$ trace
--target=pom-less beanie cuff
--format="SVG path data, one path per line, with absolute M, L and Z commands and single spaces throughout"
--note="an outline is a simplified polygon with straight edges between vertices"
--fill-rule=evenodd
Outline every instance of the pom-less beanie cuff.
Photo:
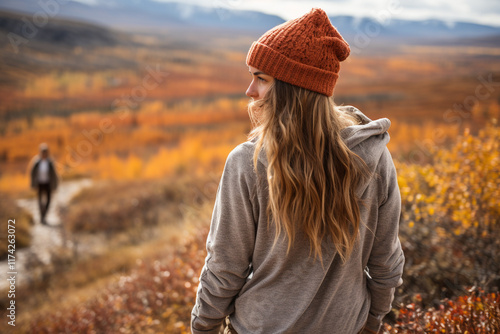
M 295 61 L 257 41 L 253 43 L 247 56 L 247 64 L 252 66 L 279 80 L 329 96 L 333 96 L 333 91 L 338 77 L 338 73 L 328 71 Z
M 279 80 L 332 97 L 340 68 L 340 62 L 346 59 L 350 52 L 349 45 L 331 23 L 327 15 L 322 9 L 314 8 L 308 13 L 299 18 L 288 21 L 269 30 L 252 44 L 246 59 L 247 65 L 254 67 Z

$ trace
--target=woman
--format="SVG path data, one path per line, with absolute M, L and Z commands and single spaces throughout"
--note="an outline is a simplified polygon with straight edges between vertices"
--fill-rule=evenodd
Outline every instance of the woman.
M 353 107 L 335 107 L 332 98 L 340 64 L 349 54 L 349 47 L 321 9 L 314 9 L 306 15 L 273 28 L 252 44 L 246 60 L 253 79 L 246 93 L 253 101 L 248 108 L 255 126 L 248 141 L 235 148 L 228 157 L 219 186 L 207 246 L 208 255 L 202 272 L 191 324 L 193 333 L 218 333 L 224 321 L 225 333 L 375 333 L 379 331 L 383 318 L 390 310 L 395 288 L 400 285 L 404 259 L 398 237 L 400 198 L 394 165 L 387 149 L 389 120 L 384 118 L 373 122 Z

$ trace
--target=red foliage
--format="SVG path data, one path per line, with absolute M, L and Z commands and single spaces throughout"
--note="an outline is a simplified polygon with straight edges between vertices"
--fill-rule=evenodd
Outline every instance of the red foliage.
M 153 333 L 189 333 L 190 315 L 195 299 L 199 273 L 206 255 L 204 246 L 208 229 L 200 229 L 195 235 L 188 238 L 185 243 L 173 254 L 159 260 L 146 261 L 138 260 L 138 267 L 129 276 L 122 276 L 116 284 L 103 291 L 102 295 L 82 305 L 66 310 L 43 315 L 33 320 L 30 325 L 29 333 Z
M 500 333 L 500 294 L 494 293 L 485 294 L 482 290 L 477 291 L 472 291 L 468 296 L 461 296 L 453 300 L 445 300 L 437 308 L 423 309 L 417 295 L 416 301 L 400 308 L 396 323 L 394 326 L 385 325 L 385 329 L 392 333 L 472 333 L 481 334 Z

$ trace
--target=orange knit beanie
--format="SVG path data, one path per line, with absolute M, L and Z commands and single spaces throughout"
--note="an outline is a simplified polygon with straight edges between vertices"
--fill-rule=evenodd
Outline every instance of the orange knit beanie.
M 334 86 L 337 80 L 341 62 L 349 56 L 350 50 L 349 46 L 336 29 L 331 23 L 326 13 L 321 9 L 315 8 L 303 16 L 286 22 L 273 28 L 260 37 L 250 48 L 246 61 L 247 65 L 254 67 L 279 80 L 329 96 L 333 95 Z

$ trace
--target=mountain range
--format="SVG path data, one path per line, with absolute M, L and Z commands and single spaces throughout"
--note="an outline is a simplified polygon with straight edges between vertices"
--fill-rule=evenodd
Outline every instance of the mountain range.
M 0 9 L 26 14 L 28 19 L 34 20 L 38 17 L 46 16 L 87 22 L 119 30 L 138 32 L 191 31 L 199 31 L 213 30 L 237 32 L 243 31 L 258 35 L 272 27 L 285 21 L 281 17 L 258 12 L 219 7 L 207 7 L 185 4 L 178 2 L 160 2 L 149 0 L 96 0 L 93 5 L 67 0 L 49 0 L 45 1 L 29 0 L 3 0 L 0 4 Z M 415 21 L 396 19 L 395 18 L 382 22 L 374 18 L 359 18 L 348 16 L 330 16 L 331 21 L 348 41 L 356 39 L 361 42 L 376 36 L 379 41 L 388 40 L 410 44 L 428 43 L 470 44 L 470 39 L 481 38 L 484 44 L 486 39 L 493 46 L 498 46 L 498 39 L 493 36 L 500 36 L 500 27 L 496 27 L 466 22 L 450 23 L 438 20 Z

